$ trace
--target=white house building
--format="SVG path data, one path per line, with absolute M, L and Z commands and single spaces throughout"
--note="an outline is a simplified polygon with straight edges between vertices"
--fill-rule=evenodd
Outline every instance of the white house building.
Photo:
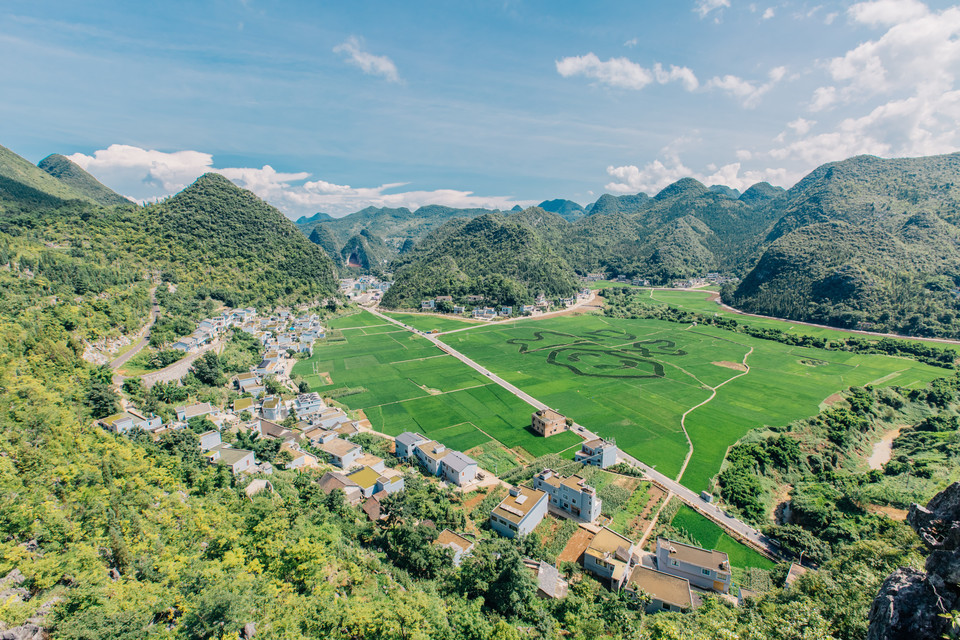
M 601 514 L 602 500 L 598 498 L 596 490 L 586 483 L 585 479 L 577 475 L 566 477 L 558 474 L 550 469 L 545 469 L 533 477 L 533 485 L 535 489 L 545 491 L 549 496 L 549 503 L 553 507 L 586 522 L 592 522 Z
M 508 496 L 492 511 L 490 518 L 491 527 L 500 534 L 509 538 L 527 535 L 533 531 L 546 515 L 548 507 L 548 497 L 546 493 L 529 487 L 512 487 Z

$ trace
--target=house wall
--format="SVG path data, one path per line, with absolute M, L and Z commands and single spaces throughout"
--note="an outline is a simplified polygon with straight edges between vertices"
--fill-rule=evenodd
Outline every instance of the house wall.
M 463 471 L 458 473 L 452 468 L 443 463 L 442 467 L 444 479 L 458 486 L 471 482 L 477 476 L 477 465 L 468 465 Z
M 723 577 L 718 577 L 717 571 L 680 560 L 669 558 L 669 549 L 658 542 L 657 551 L 657 568 L 662 572 L 687 579 L 693 585 L 702 588 L 716 591 L 715 582 L 722 583 L 721 593 L 728 593 L 731 579 L 730 573 Z
M 254 466 L 254 453 L 250 452 L 233 465 L 232 470 L 233 475 L 245 472 Z

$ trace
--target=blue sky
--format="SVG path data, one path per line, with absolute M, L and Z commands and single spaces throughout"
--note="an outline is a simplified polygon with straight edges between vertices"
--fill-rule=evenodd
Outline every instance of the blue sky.
M 174 193 L 207 170 L 218 170 L 294 217 L 322 210 L 338 215 L 368 206 L 415 206 L 432 203 L 506 208 L 561 197 L 588 204 L 604 193 L 652 193 L 685 175 L 742 189 L 762 179 L 787 187 L 820 164 L 862 153 L 892 156 L 942 153 L 960 150 L 960 6 L 916 0 L 874 0 L 866 2 L 748 2 L 740 0 L 699 0 L 612 2 L 296 2 L 241 0 L 141 3 L 7 0 L 0 9 L 0 143 L 35 162 L 50 153 L 65 153 L 122 194 L 144 201 Z

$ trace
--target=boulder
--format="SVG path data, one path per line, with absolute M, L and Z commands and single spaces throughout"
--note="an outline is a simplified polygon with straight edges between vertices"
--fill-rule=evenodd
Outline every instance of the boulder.
M 867 640 L 915 640 L 941 638 L 946 630 L 948 622 L 939 615 L 950 611 L 956 600 L 956 594 L 951 594 L 949 601 L 942 601 L 935 584 L 936 578 L 932 579 L 923 572 L 912 568 L 904 568 L 898 570 L 886 579 L 872 605 L 869 615 L 870 623 Z
M 0 633 L 0 640 L 45 640 L 46 634 L 42 628 L 33 624 L 27 624 L 9 629 Z

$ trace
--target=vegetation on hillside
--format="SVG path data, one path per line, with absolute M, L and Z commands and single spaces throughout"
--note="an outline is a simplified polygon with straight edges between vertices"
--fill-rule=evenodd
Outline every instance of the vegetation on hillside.
M 78 165 L 66 157 L 59 154 L 53 154 L 38 162 L 38 167 L 60 181 L 71 187 L 77 193 L 97 203 L 106 206 L 129 204 L 129 200 L 113 191 L 104 185 Z

